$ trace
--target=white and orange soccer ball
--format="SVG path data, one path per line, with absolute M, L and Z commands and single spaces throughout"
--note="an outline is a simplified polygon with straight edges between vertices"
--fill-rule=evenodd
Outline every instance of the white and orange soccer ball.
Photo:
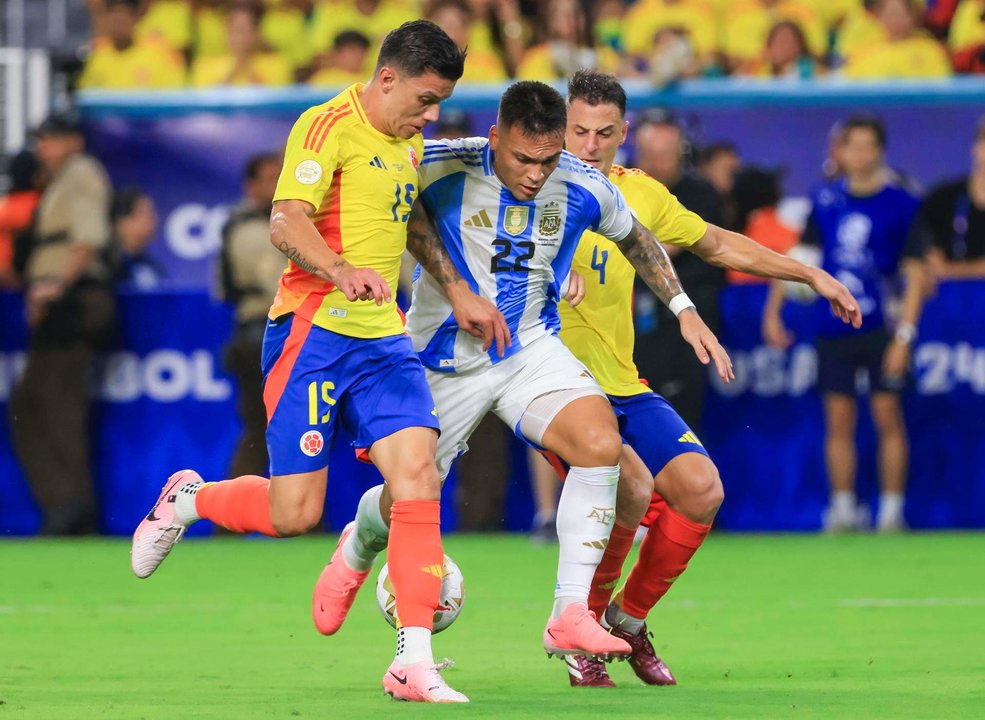
M 445 554 L 442 569 L 442 582 L 439 608 L 435 611 L 433 622 L 433 632 L 437 633 L 449 627 L 459 615 L 465 600 L 465 587 L 464 578 L 457 564 Z M 378 576 L 376 592 L 378 605 L 384 617 L 392 627 L 397 627 L 396 602 L 393 586 L 388 573 L 388 565 L 384 564 Z

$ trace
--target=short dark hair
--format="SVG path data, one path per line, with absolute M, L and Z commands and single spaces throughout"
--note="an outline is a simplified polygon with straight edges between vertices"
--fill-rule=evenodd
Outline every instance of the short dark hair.
M 281 156 L 275 153 L 262 153 L 251 156 L 247 161 L 244 172 L 244 179 L 248 181 L 255 180 L 258 176 L 262 167 L 268 164 L 281 164 Z
M 540 136 L 564 132 L 567 120 L 566 104 L 559 92 L 547 84 L 537 81 L 521 81 L 515 83 L 508 88 L 500 99 L 497 124 L 505 128 L 517 126 L 525 136 Z
M 113 196 L 110 207 L 110 220 L 114 223 L 122 218 L 130 216 L 134 211 L 138 202 L 148 195 L 138 187 L 128 187 L 116 191 Z
M 371 43 L 369 38 L 363 33 L 357 30 L 345 30 L 336 35 L 332 43 L 333 50 L 339 50 L 344 47 L 351 45 L 357 45 L 363 49 L 368 49 Z
M 840 133 L 840 141 L 844 142 L 851 131 L 857 129 L 866 129 L 871 131 L 875 135 L 877 143 L 881 149 L 885 149 L 887 144 L 887 135 L 885 127 L 882 121 L 874 115 L 862 114 L 850 116 L 843 124 Z
M 732 141 L 723 140 L 710 143 L 702 148 L 698 154 L 698 165 L 704 165 L 714 161 L 721 155 L 739 155 L 737 146 Z
M 383 66 L 390 66 L 412 77 L 417 77 L 429 72 L 433 72 L 445 80 L 456 81 L 462 76 L 464 70 L 465 52 L 457 46 L 445 32 L 432 22 L 425 20 L 408 21 L 389 33 L 384 39 L 379 52 L 376 68 L 377 73 Z
M 593 107 L 603 104 L 611 104 L 616 106 L 624 118 L 626 113 L 627 101 L 625 90 L 616 77 L 594 70 L 583 69 L 577 71 L 568 82 L 568 104 L 578 99 Z

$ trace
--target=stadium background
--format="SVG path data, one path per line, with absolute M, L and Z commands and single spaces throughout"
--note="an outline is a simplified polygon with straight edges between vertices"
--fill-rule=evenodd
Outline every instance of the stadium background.
M 72 34 L 87 31 L 79 21 L 80 2 L 20 2 L 7 4 L 6 97 L 25 102 L 6 105 L 3 147 L 10 152 L 51 105 L 75 104 L 84 120 L 89 148 L 106 166 L 116 187 L 140 186 L 152 196 L 162 219 L 152 251 L 169 276 L 168 290 L 121 297 L 125 343 L 101 365 L 96 414 L 96 471 L 105 533 L 127 534 L 163 475 L 178 464 L 196 467 L 208 478 L 222 477 L 238 433 L 234 409 L 235 385 L 221 370 L 220 349 L 231 329 L 230 310 L 209 297 L 221 226 L 240 194 L 242 163 L 253 153 L 280 150 L 295 115 L 335 91 L 310 87 L 132 91 L 86 90 L 70 97 L 66 55 L 49 51 L 53 41 L 69 47 Z M 806 81 L 698 77 L 657 91 L 644 79 L 629 80 L 631 119 L 648 107 L 671 107 L 696 147 L 723 140 L 736 144 L 744 163 L 782 169 L 789 213 L 802 216 L 804 196 L 820 177 L 832 124 L 851 113 L 868 110 L 884 118 L 889 132 L 889 163 L 925 187 L 964 174 L 976 122 L 985 105 L 985 86 L 979 76 L 858 84 L 839 76 L 833 61 L 831 77 Z M 704 440 L 722 469 L 728 497 L 716 524 L 726 530 L 816 530 L 828 495 L 823 464 L 821 405 L 811 386 L 816 370 L 809 311 L 790 303 L 787 312 L 800 340 L 788 353 L 766 348 L 758 333 L 764 288 L 731 286 L 722 295 L 723 339 L 737 361 L 738 382 L 729 389 L 713 383 L 705 414 Z M 914 356 L 916 382 L 906 397 L 907 421 L 913 448 L 906 519 L 915 528 L 985 527 L 985 448 L 979 419 L 985 415 L 985 319 L 968 311 L 985 301 L 985 283 L 965 281 L 942 284 L 927 306 Z M 23 361 L 24 325 L 19 295 L 0 295 L 0 533 L 29 535 L 38 527 L 38 515 L 9 445 L 5 402 Z M 374 470 L 355 464 L 343 441 L 334 453 L 326 524 L 337 530 L 350 515 L 363 488 L 374 482 Z M 445 110 L 467 110 L 479 135 L 490 125 L 503 84 L 461 84 Z M 532 507 L 526 464 L 517 444 L 503 524 L 508 531 L 528 528 Z M 863 411 L 859 487 L 862 500 L 874 501 L 874 441 Z M 445 528 L 456 528 L 454 504 L 445 502 Z M 31 41 L 31 23 L 47 30 L 47 37 Z M 54 71 L 38 76 L 39 51 Z M 18 7 L 27 11 L 19 28 L 11 22 Z M 622 160 L 632 163 L 631 144 Z M 21 72 L 21 87 L 10 81 Z M 928 19 L 939 4 L 930 2 Z

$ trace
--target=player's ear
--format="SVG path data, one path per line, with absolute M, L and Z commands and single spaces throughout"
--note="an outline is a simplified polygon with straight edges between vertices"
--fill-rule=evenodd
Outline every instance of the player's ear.
M 381 88 L 384 93 L 390 92 L 393 88 L 397 79 L 396 72 L 388 66 L 385 65 L 379 68 L 377 75 Z
M 499 136 L 498 127 L 495 125 L 491 125 L 489 132 L 489 144 L 491 149 L 495 152 L 497 149 L 498 140 Z
M 626 141 L 628 136 L 629 122 L 624 120 L 623 125 L 621 130 L 621 134 L 620 145 L 623 145 Z

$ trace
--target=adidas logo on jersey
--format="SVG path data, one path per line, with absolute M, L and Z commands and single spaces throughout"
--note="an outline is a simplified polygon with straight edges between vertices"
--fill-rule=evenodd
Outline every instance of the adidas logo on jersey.
M 369 164 L 371 166 L 386 170 L 388 169 L 385 163 L 381 159 L 377 154 Z
M 678 442 L 683 443 L 690 443 L 692 444 L 703 445 L 692 431 L 688 431 L 678 439 Z
M 463 222 L 464 227 L 474 227 L 491 228 L 492 224 L 486 210 L 484 209 Z

